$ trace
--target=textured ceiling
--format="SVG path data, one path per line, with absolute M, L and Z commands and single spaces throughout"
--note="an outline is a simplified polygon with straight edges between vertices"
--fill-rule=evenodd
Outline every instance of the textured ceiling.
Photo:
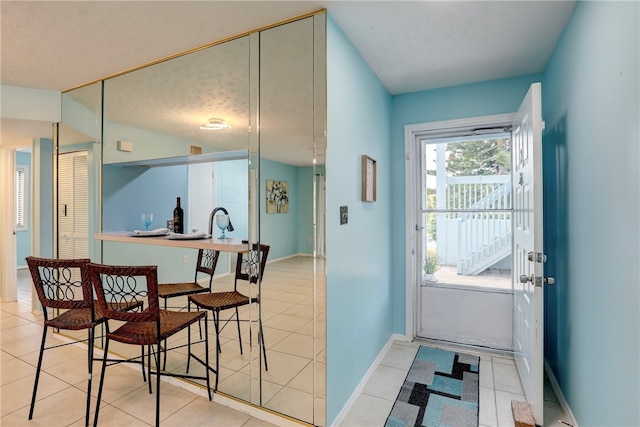
M 574 1 L 281 1 L 14 1 L 2 0 L 0 4 L 1 20 L 0 81 L 2 85 L 58 90 L 62 90 L 161 59 L 186 50 L 220 40 L 324 7 L 353 43 L 390 92 L 395 94 L 541 72 L 545 65 L 574 7 Z M 199 99 L 196 91 L 160 108 L 157 126 L 193 128 L 193 120 L 220 116 L 229 117 L 246 106 L 225 104 L 234 96 L 231 88 L 221 88 L 214 104 L 203 104 L 212 100 Z M 281 95 L 273 101 L 283 105 L 281 117 L 270 117 L 270 124 L 282 126 L 296 122 L 297 110 L 284 108 L 286 95 L 299 99 L 305 95 L 293 82 L 283 79 L 272 86 Z M 10 133 L 10 129 L 23 128 L 22 124 L 7 125 L 4 118 L 0 144 L 25 145 L 31 141 Z M 148 111 L 144 106 L 132 103 L 119 111 L 107 112 L 120 119 L 133 117 L 136 109 Z M 137 81 L 137 87 L 153 99 L 154 77 L 148 76 L 150 80 Z M 187 104 L 208 107 L 197 112 L 189 110 Z M 172 105 L 180 105 L 181 114 L 168 113 Z M 203 81 L 192 82 L 194 87 L 203 86 Z M 178 116 L 185 116 L 184 122 L 177 124 Z M 226 77 L 241 77 L 228 71 Z
M 319 9 L 321 2 L 221 1 L 13 1 L 1 0 L 1 25 L 2 85 L 62 90 L 164 58 L 185 51 Z
M 204 152 L 246 150 L 249 142 L 251 121 L 255 124 L 256 116 L 251 111 L 251 100 L 260 104 L 260 127 L 261 157 L 298 166 L 309 165 L 313 159 L 313 114 L 314 110 L 313 87 L 313 37 L 314 25 L 312 17 L 262 31 L 260 35 L 260 69 L 251 76 L 249 36 L 242 37 L 111 78 L 105 82 L 103 107 L 99 101 L 100 89 L 97 83 L 69 91 L 64 94 L 90 111 L 97 111 L 104 107 L 105 127 L 104 142 L 130 138 L 128 128 L 141 129 L 151 133 L 146 137 L 154 139 L 153 135 L 167 136 L 203 147 Z M 232 128 L 222 131 L 211 131 L 199 129 L 212 118 L 222 119 Z M 259 101 L 249 90 L 252 79 L 260 79 L 261 88 Z M 73 143 L 80 142 L 70 138 L 61 138 L 61 142 Z M 84 136 L 83 142 L 92 139 Z

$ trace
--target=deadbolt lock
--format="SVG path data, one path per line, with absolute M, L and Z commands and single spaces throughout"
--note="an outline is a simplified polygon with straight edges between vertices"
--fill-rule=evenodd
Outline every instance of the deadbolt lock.
M 521 283 L 526 283 L 530 282 L 534 283 L 536 287 L 542 287 L 542 284 L 553 285 L 555 284 L 555 279 L 552 277 L 543 277 L 545 278 L 534 276 L 520 275 L 520 279 L 519 277 Z
M 546 255 L 540 252 L 528 252 L 527 257 L 529 261 L 533 262 L 542 263 L 546 262 L 547 258 Z

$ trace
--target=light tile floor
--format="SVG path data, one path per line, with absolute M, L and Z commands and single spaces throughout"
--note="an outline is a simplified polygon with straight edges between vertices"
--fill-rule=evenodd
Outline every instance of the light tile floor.
M 257 322 L 241 322 L 242 339 L 244 352 L 240 354 L 235 321 L 221 331 L 220 338 L 221 345 L 219 391 L 308 423 L 325 424 L 324 416 L 325 362 L 325 326 L 324 281 L 316 280 L 315 292 L 313 277 L 314 259 L 306 255 L 268 262 L 262 286 L 262 315 L 269 369 L 259 369 L 259 358 L 250 356 L 259 354 L 257 335 Z M 167 370 L 184 372 L 186 364 L 186 349 L 179 349 L 168 353 Z M 214 278 L 214 291 L 233 290 L 233 275 L 221 275 Z M 112 342 L 110 351 L 125 357 L 137 356 L 139 350 L 134 347 Z M 24 283 L 28 289 L 31 285 L 28 270 L 18 270 L 19 296 L 27 294 Z M 246 306 L 240 309 L 240 319 L 257 319 L 256 304 L 250 307 Z M 214 363 L 215 330 L 210 322 L 210 362 Z M 170 345 L 186 344 L 186 335 L 182 333 L 170 340 Z M 186 306 L 186 298 L 171 299 L 171 305 L 178 307 Z M 245 285 L 239 290 L 246 294 L 255 295 L 255 286 L 249 287 Z M 263 385 L 260 393 L 252 384 L 259 374 Z M 84 338 L 86 334 L 83 330 L 76 333 L 66 331 L 67 335 Z M 316 268 L 323 269 L 323 261 L 315 259 Z M 200 375 L 200 366 L 194 366 L 191 373 Z M 37 351 L 31 361 L 34 366 L 37 362 Z M 193 338 L 197 337 L 198 329 L 193 327 Z M 30 301 L 28 296 L 18 302 Z M 253 340 L 249 339 L 251 329 Z
M 33 420 L 27 421 L 41 334 L 41 317 L 33 314 L 28 305 L 13 302 L 0 304 L 0 423 L 3 427 L 18 426 L 79 426 L 84 424 L 86 377 L 86 349 L 79 345 L 71 345 L 45 352 Z M 288 425 L 292 424 L 272 414 L 265 413 L 263 419 L 248 414 L 259 410 L 252 408 L 237 410 L 229 406 L 225 399 L 216 394 L 213 402 L 209 402 L 204 392 L 178 386 L 164 382 L 161 391 L 161 418 L 163 426 L 242 426 L 246 427 Z M 132 369 L 123 365 L 109 368 L 108 379 L 105 383 L 99 426 L 143 426 L 152 425 L 154 421 L 155 395 L 150 395 L 138 372 L 134 375 Z M 47 339 L 48 345 L 64 342 L 50 333 Z M 92 413 L 95 405 L 95 399 L 92 403 Z M 94 371 L 100 366 L 96 363 Z
M 27 417 L 41 334 L 41 318 L 31 313 L 29 305 L 18 302 L 0 304 L 0 426 L 42 425 L 51 426 L 82 425 L 84 416 L 84 405 L 68 405 L 71 401 L 84 402 L 86 384 L 85 351 L 82 347 L 69 346 L 45 353 L 44 365 L 34 419 L 28 423 Z M 312 322 L 311 284 L 309 280 L 309 258 L 298 257 L 285 262 L 269 264 L 264 284 L 263 315 L 270 369 L 264 380 L 264 405 L 278 410 L 281 404 L 298 402 L 299 419 L 305 419 L 312 410 L 307 402 L 312 393 L 313 366 L 310 362 L 316 352 L 316 378 L 324 378 L 324 345 L 322 339 L 312 345 L 313 327 L 318 335 L 324 338 L 324 306 L 316 305 L 317 325 Z M 162 425 L 258 426 L 263 425 L 296 425 L 291 421 L 232 402 L 217 395 L 209 403 L 202 390 L 186 389 L 168 384 L 162 388 Z M 345 427 L 357 426 L 370 427 L 383 426 L 420 343 L 395 342 L 341 424 Z M 465 348 L 461 350 L 480 355 L 480 422 L 481 426 L 513 426 L 510 408 L 511 399 L 525 400 L 512 358 L 497 354 L 479 353 Z M 110 367 L 109 382 L 105 384 L 104 403 L 101 410 L 100 425 L 148 425 L 153 422 L 154 399 L 146 391 L 146 385 L 126 366 Z M 236 329 L 232 326 L 222 333 L 222 363 L 226 365 L 221 374 L 221 390 L 242 387 L 235 378 L 251 375 L 250 362 L 238 354 Z M 557 420 L 570 421 L 563 412 L 550 386 L 545 383 L 545 426 L 565 427 Z M 168 359 L 179 369 L 183 360 L 179 353 L 174 360 Z M 317 415 L 324 403 L 323 399 L 315 402 Z M 248 343 L 248 327 L 243 325 L 244 342 Z M 58 338 L 49 336 L 48 343 L 54 342 Z M 323 382 L 314 386 L 324 388 Z
M 430 342 L 403 342 L 397 341 L 392 344 L 369 380 L 364 387 L 361 395 L 356 398 L 352 406 L 342 419 L 339 427 L 366 427 L 383 426 L 392 408 L 393 404 L 416 354 L 418 347 L 423 344 L 474 354 L 480 356 L 480 407 L 479 422 L 481 426 L 514 427 L 511 412 L 511 400 L 526 401 L 513 358 L 505 355 L 479 352 L 475 350 Z M 564 413 L 550 385 L 545 383 L 545 419 L 544 426 L 557 427 L 567 427 L 559 419 L 569 423 L 569 419 Z

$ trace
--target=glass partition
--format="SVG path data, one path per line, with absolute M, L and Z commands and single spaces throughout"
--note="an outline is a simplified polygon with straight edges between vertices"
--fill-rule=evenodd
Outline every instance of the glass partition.
M 325 424 L 326 328 L 324 246 L 324 175 L 326 100 L 325 79 L 325 14 L 321 13 L 198 50 L 71 91 L 63 93 L 63 121 L 60 126 L 60 153 L 87 148 L 89 152 L 89 256 L 95 261 L 116 265 L 157 265 L 160 283 L 193 280 L 197 251 L 192 249 L 102 241 L 90 238 L 97 232 L 129 232 L 142 229 L 141 212 L 154 213 L 150 229 L 167 227 L 178 196 L 185 213 L 185 232 L 208 231 L 210 213 L 216 206 L 228 209 L 235 230 L 227 236 L 270 245 L 269 259 L 261 285 L 250 288 L 251 296 L 261 301 L 240 312 L 243 353 L 239 351 L 237 329 L 232 323 L 220 332 L 219 392 L 315 425 Z M 221 252 L 213 282 L 213 292 L 232 288 L 236 255 Z M 186 361 L 182 351 L 168 358 L 166 370 L 184 370 Z M 215 331 L 210 327 L 210 358 L 215 358 Z M 261 353 L 260 339 L 264 338 L 266 353 Z M 79 133 L 81 142 L 72 142 Z

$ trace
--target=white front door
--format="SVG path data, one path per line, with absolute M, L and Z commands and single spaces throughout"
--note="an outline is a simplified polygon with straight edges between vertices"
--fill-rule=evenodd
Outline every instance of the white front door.
M 513 306 L 514 311 L 513 340 L 515 360 L 526 396 L 538 424 L 543 425 L 543 316 L 544 266 L 542 212 L 542 136 L 543 124 L 541 116 L 541 87 L 539 82 L 531 85 L 513 121 L 513 163 L 514 245 L 514 254 L 513 277 L 514 283 Z

